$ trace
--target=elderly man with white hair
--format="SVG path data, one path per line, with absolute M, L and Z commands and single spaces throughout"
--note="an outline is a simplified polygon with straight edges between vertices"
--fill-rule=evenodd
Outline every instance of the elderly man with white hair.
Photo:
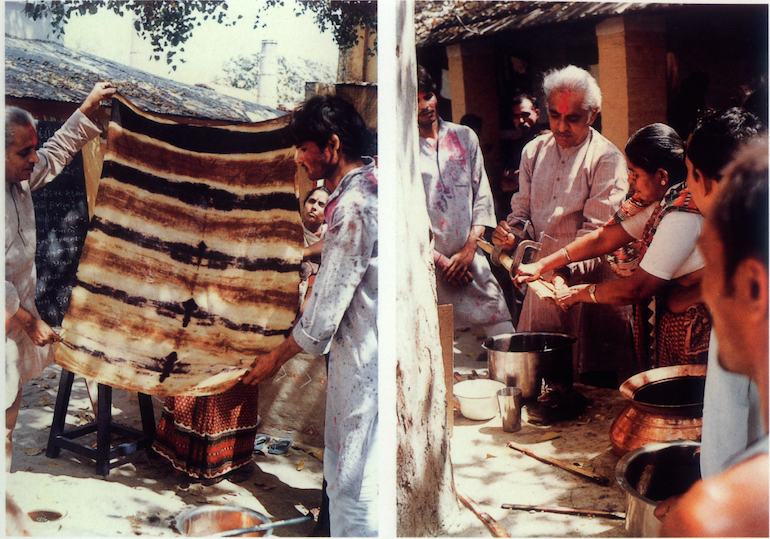
M 592 127 L 601 109 L 601 90 L 593 77 L 586 71 L 574 65 L 546 73 L 543 84 L 551 132 L 537 137 L 524 147 L 520 167 L 520 190 L 512 198 L 510 216 L 495 229 L 493 242 L 511 250 L 516 240 L 511 231 L 521 230 L 527 220 L 531 223 L 526 232 L 536 241 L 543 240 L 539 256 L 546 256 L 561 249 L 574 240 L 604 225 L 619 208 L 628 191 L 628 171 L 624 156 L 612 143 Z M 578 336 L 577 353 L 574 359 L 574 373 L 587 374 L 583 382 L 618 386 L 617 374 L 630 374 L 633 353 L 630 320 L 630 307 L 585 304 L 566 313 L 553 302 L 541 300 L 529 290 L 525 297 L 517 331 L 564 332 Z M 605 261 L 595 260 L 573 264 L 546 276 L 557 288 L 580 282 L 597 283 L 614 277 Z
M 36 275 L 35 259 L 36 243 L 35 214 L 31 192 L 43 187 L 55 179 L 83 146 L 102 132 L 101 119 L 107 117 L 108 109 L 101 107 L 102 101 L 111 97 L 117 90 L 110 82 L 99 82 L 93 88 L 83 103 L 57 132 L 39 148 L 35 121 L 29 113 L 16 107 L 5 107 L 5 207 L 5 289 L 6 323 L 5 371 L 6 393 L 6 471 L 10 471 L 12 452 L 12 435 L 19 412 L 23 385 L 40 374 L 53 360 L 53 353 L 49 345 L 57 340 L 58 336 L 40 317 L 35 305 Z

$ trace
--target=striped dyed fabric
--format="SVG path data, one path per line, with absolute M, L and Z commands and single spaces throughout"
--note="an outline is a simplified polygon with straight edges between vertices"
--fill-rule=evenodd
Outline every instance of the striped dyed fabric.
M 110 386 L 159 395 L 203 395 L 219 393 L 234 385 L 258 354 L 271 350 L 289 334 L 296 312 L 303 239 L 292 147 L 285 142 L 288 117 L 252 124 L 186 125 L 141 112 L 121 96 L 114 99 L 101 182 L 70 302 L 63 324 L 62 342 L 56 348 L 56 362 L 64 368 Z

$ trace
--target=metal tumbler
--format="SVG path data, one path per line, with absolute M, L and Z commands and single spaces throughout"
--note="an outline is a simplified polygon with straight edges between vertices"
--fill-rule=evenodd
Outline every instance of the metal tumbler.
M 515 387 L 506 387 L 497 392 L 498 401 L 502 420 L 503 430 L 506 432 L 518 432 L 521 428 L 521 409 L 522 389 Z

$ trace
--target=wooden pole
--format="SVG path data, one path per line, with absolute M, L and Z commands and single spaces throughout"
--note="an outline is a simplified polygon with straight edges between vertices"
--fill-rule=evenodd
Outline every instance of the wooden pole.
M 616 519 L 625 519 L 625 513 L 619 512 L 613 512 L 601 510 L 583 509 L 560 507 L 530 505 L 510 504 L 501 504 L 503 509 L 531 511 L 583 516 L 595 516 Z
M 507 538 L 511 536 L 487 513 L 482 511 L 480 507 L 471 499 L 463 494 L 459 491 L 456 491 L 457 496 L 465 506 L 469 508 L 478 518 L 484 522 L 495 538 L 496 537 Z
M 569 463 L 550 457 L 535 454 L 525 447 L 516 443 L 511 441 L 507 445 L 511 448 L 521 452 L 531 457 L 551 465 L 553 465 L 575 474 L 582 476 L 605 486 L 609 484 L 609 479 L 598 474 L 588 471 Z

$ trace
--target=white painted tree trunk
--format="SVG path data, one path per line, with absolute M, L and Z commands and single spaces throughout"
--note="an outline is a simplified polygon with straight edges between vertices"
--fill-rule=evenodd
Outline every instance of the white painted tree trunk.
M 432 255 L 433 244 L 418 159 L 419 153 L 416 112 L 417 104 L 416 69 L 414 30 L 414 1 L 397 2 L 396 29 L 397 58 L 396 109 L 397 123 L 396 156 L 396 188 L 398 248 L 396 281 L 397 331 L 398 338 L 396 375 L 398 432 L 396 490 L 398 518 L 397 532 L 399 536 L 430 536 L 442 533 L 449 521 L 459 510 L 454 490 L 448 440 L 446 394 L 441 348 L 439 337 L 435 272 Z

